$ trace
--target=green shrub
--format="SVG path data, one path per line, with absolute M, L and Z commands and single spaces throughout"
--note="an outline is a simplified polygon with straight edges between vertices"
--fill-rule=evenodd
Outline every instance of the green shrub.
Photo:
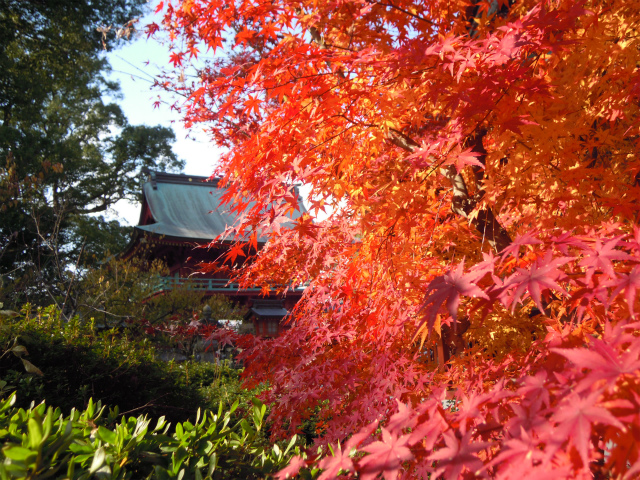
M 76 317 L 66 323 L 54 308 L 39 309 L 33 313 L 27 306 L 19 316 L 3 316 L 0 331 L 0 346 L 5 354 L 0 357 L 0 378 L 18 391 L 19 406 L 26 407 L 32 402 L 39 403 L 44 400 L 68 412 L 72 408 L 83 409 L 91 396 L 106 405 L 118 405 L 123 413 L 146 413 L 155 417 L 164 416 L 173 422 L 194 418 L 198 408 L 216 408 L 219 402 L 228 407 L 237 399 L 246 404 L 253 394 L 240 388 L 239 372 L 225 365 L 218 365 L 188 361 L 179 363 L 159 361 L 152 342 L 142 334 L 127 328 L 98 331 L 92 321 L 82 322 Z M 41 376 L 25 371 L 24 363 L 26 359 L 43 372 Z M 16 344 L 25 349 L 21 357 L 10 353 Z
M 117 411 L 110 411 L 103 419 L 104 409 L 90 399 L 84 411 L 73 410 L 67 417 L 63 416 L 60 409 L 47 408 L 44 403 L 25 410 L 14 406 L 17 397 L 13 394 L 0 402 L 0 437 L 4 443 L 0 455 L 0 478 L 54 478 L 87 479 L 93 477 L 101 479 L 154 478 L 163 479 L 241 479 L 262 478 L 283 468 L 293 455 L 300 455 L 295 436 L 284 445 L 268 445 L 261 431 L 264 425 L 266 407 L 254 398 L 250 416 L 233 422 L 233 414 L 238 405 L 237 401 L 225 412 L 221 404 L 216 412 L 198 413 L 195 421 L 176 424 L 173 430 L 163 417 L 152 423 L 146 416 L 124 418 L 113 428 L 108 427 L 118 416 Z

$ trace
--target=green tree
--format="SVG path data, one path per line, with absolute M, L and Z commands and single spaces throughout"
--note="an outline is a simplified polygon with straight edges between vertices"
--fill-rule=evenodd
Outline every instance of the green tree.
M 86 319 L 92 317 L 98 322 L 110 327 L 116 326 L 128 319 L 135 320 L 138 325 L 142 319 L 149 327 L 159 327 L 158 332 L 165 330 L 167 325 L 184 326 L 192 322 L 194 314 L 200 315 L 205 304 L 210 307 L 210 320 L 241 320 L 246 312 L 246 307 L 237 305 L 221 294 L 209 296 L 194 283 L 187 282 L 169 289 L 163 288 L 160 279 L 169 273 L 167 267 L 158 260 L 148 265 L 137 259 L 127 260 L 111 257 L 110 259 L 91 269 L 80 282 L 79 295 L 75 303 L 80 316 Z
M 86 215 L 103 212 L 122 198 L 134 199 L 140 190 L 138 172 L 144 166 L 162 170 L 177 170 L 184 165 L 170 149 L 175 135 L 168 128 L 130 125 L 119 107 L 104 100 L 107 95 L 117 95 L 118 86 L 104 77 L 109 68 L 104 55 L 104 48 L 113 48 L 132 27 L 134 18 L 142 13 L 144 0 L 0 0 L 0 158 L 6 159 L 6 165 L 0 172 L 0 272 L 5 290 L 12 294 L 4 300 L 8 304 L 16 304 L 25 300 L 64 303 L 78 270 L 72 266 L 79 260 L 103 255 L 114 242 L 104 241 L 105 231 L 112 231 L 119 240 L 123 236 L 117 225 L 99 218 L 88 220 Z

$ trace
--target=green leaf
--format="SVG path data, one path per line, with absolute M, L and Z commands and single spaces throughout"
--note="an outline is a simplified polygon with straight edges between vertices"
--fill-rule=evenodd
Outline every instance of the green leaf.
M 29 361 L 25 359 L 21 358 L 21 360 L 24 366 L 25 370 L 29 373 L 35 374 L 39 376 L 43 376 L 43 374 L 40 369 L 33 364 Z
M 219 458 L 216 452 L 214 452 L 214 453 L 210 455 L 209 465 L 208 476 L 212 476 L 213 473 L 217 467 Z
M 116 441 L 117 437 L 116 433 L 102 426 L 98 426 L 97 437 L 104 442 L 111 445 L 116 445 Z
M 33 418 L 30 418 L 28 422 L 29 442 L 31 449 L 37 449 L 41 445 L 43 438 L 42 426 L 40 422 Z
M 157 420 L 157 424 L 153 431 L 156 432 L 162 429 L 163 427 L 167 423 L 164 416 L 162 416 Z
M 74 458 L 72 458 L 69 463 L 67 470 L 67 478 L 72 479 L 74 478 L 75 467 L 75 463 Z
M 99 447 L 96 451 L 94 455 L 92 463 L 90 468 L 89 473 L 92 474 L 98 471 L 102 466 L 105 460 L 106 456 L 105 451 L 103 447 Z
M 26 347 L 25 347 L 21 345 L 14 345 L 10 350 L 13 354 L 19 357 L 20 357 L 24 355 L 29 355 L 28 351 L 27 351 Z
M 287 447 L 284 452 L 284 455 L 287 455 L 289 452 L 294 446 L 297 440 L 297 435 L 294 434 L 291 439 Z
M 95 410 L 95 406 L 92 398 L 90 398 L 88 402 L 85 412 L 88 419 L 94 418 L 93 417 Z
M 12 460 L 24 462 L 29 463 L 31 459 L 37 457 L 37 453 L 30 449 L 24 447 L 18 446 L 11 446 L 2 450 L 6 457 Z
M 16 392 L 14 392 L 6 399 L 4 399 L 0 405 L 0 413 L 2 413 L 6 411 L 14 405 L 16 401 Z
M 53 408 L 49 407 L 42 426 L 43 426 L 43 436 L 45 440 L 49 437 L 53 428 L 53 423 L 55 414 Z

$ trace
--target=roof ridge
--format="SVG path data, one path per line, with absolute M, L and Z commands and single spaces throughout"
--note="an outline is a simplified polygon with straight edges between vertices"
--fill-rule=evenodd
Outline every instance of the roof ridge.
M 142 173 L 147 175 L 147 181 L 151 183 L 153 188 L 155 189 L 157 183 L 186 184 L 191 185 L 196 185 L 201 184 L 208 187 L 217 188 L 221 178 L 219 177 L 211 177 L 178 173 L 174 173 L 155 171 L 148 169 L 144 169 Z

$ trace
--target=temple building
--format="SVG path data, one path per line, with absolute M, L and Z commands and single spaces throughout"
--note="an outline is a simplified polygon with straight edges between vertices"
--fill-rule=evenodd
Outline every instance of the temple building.
M 228 206 L 221 205 L 221 198 L 225 191 L 218 180 L 207 177 L 150 171 L 143 186 L 141 211 L 138 223 L 135 227 L 129 244 L 121 256 L 126 259 L 136 257 L 150 263 L 158 258 L 168 267 L 169 275 L 158 279 L 158 293 L 181 286 L 200 291 L 206 295 L 223 294 L 235 302 L 250 307 L 245 321 L 253 322 L 255 333 L 266 336 L 277 336 L 282 328 L 281 320 L 302 296 L 303 289 L 290 290 L 285 297 L 263 296 L 259 288 L 240 289 L 221 273 L 203 274 L 198 267 L 201 262 L 211 262 L 225 253 L 234 239 L 218 241 L 210 246 L 211 241 L 224 233 L 227 227 L 236 224 L 236 216 L 230 212 Z M 305 212 L 301 198 L 299 204 L 302 210 L 292 218 L 296 218 Z M 258 238 L 258 249 L 265 245 L 265 239 Z

